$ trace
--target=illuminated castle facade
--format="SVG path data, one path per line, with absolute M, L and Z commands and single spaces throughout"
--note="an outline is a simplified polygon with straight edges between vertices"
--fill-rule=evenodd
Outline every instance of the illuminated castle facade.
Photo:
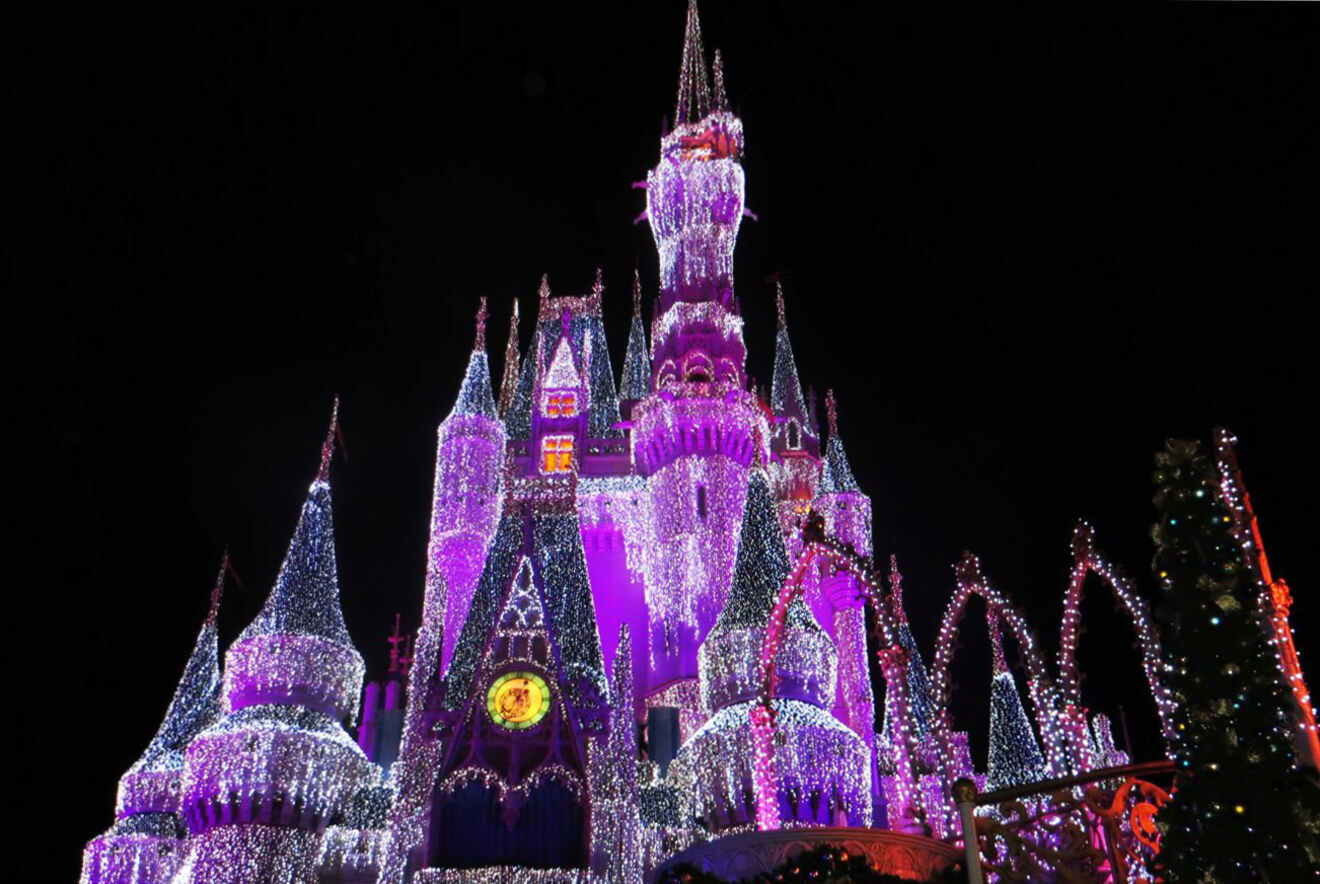
M 806 515 L 817 513 L 827 534 L 863 558 L 871 555 L 871 502 L 852 475 L 830 396 L 826 434 L 799 382 L 781 291 L 769 396 L 749 382 L 741 302 L 733 289 L 733 250 L 744 213 L 743 124 L 729 109 L 718 52 L 710 83 L 693 5 L 688 18 L 674 128 L 661 139 L 659 161 L 646 177 L 646 211 L 659 255 L 660 283 L 648 336 L 636 280 L 626 355 L 617 386 L 602 319 L 601 273 L 587 294 L 556 296 L 542 279 L 529 345 L 521 353 L 516 302 L 498 398 L 492 389 L 483 298 L 473 350 L 454 407 L 439 428 L 424 607 L 416 640 L 392 661 L 390 678 L 362 689 L 364 667 L 340 613 L 329 473 L 332 434 L 267 606 L 220 659 L 212 610 L 159 735 L 121 782 L 115 824 L 85 848 L 83 880 L 92 884 L 130 882 L 568 880 L 635 881 L 688 843 L 754 828 L 757 817 L 752 715 L 763 683 L 760 655 L 776 598 L 802 552 Z M 813 563 L 787 612 L 777 653 L 775 795 L 780 821 L 797 826 L 913 827 L 921 789 L 938 804 L 940 759 L 971 772 L 964 735 L 954 734 L 942 756 L 933 744 L 931 687 L 902 612 L 900 578 L 894 565 L 888 582 L 908 697 L 900 709 L 877 710 L 872 691 L 862 593 L 856 575 Z M 920 756 L 897 771 L 895 749 L 910 735 Z M 1032 765 L 1046 764 L 1027 724 Z M 1013 719 L 1026 719 L 1012 685 Z

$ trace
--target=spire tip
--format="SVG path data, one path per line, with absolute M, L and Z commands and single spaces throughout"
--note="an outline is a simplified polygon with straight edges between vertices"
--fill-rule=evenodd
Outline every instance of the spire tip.
M 484 351 L 486 348 L 486 327 L 488 315 L 487 306 L 487 297 L 483 295 L 480 297 L 478 310 L 476 316 L 476 329 L 474 345 L 474 351 Z
M 320 465 L 317 476 L 317 482 L 328 482 L 330 463 L 333 455 L 335 438 L 339 433 L 338 415 L 340 400 L 338 394 L 334 394 L 331 418 L 326 437 L 322 445 Z

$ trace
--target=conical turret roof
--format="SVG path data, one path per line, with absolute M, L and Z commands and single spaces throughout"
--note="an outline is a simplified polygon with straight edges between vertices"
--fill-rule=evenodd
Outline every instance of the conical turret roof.
M 822 465 L 822 475 L 818 493 L 823 494 L 843 492 L 860 492 L 861 490 L 852 472 L 847 455 L 837 429 L 837 407 L 833 392 L 831 389 L 827 394 L 827 414 L 830 435 Z
M 194 736 L 210 724 L 219 715 L 221 682 L 217 631 L 215 622 L 221 587 L 228 566 L 226 556 L 213 591 L 210 611 L 196 638 L 193 648 L 160 727 L 142 755 L 129 769 L 129 773 L 153 769 L 177 769 L 182 767 L 184 751 Z
M 778 326 L 771 392 L 771 406 L 776 414 L 797 416 L 805 422 L 807 409 L 788 333 L 782 287 L 777 285 L 776 302 L 778 318 Z
M 476 341 L 451 415 L 478 415 L 498 420 L 498 413 L 491 387 L 488 355 L 485 347 L 486 299 L 484 295 L 480 300 L 480 306 L 477 316 L 477 326 Z
M 287 552 L 273 587 L 261 611 L 242 633 L 236 643 L 253 636 L 301 634 L 321 636 L 351 649 L 352 643 L 343 618 L 338 581 L 329 472 L 329 461 L 337 428 L 337 398 L 330 429 L 323 447 L 321 470 L 309 489 Z
M 620 397 L 624 400 L 640 400 L 646 397 L 650 391 L 651 369 L 640 305 L 641 296 L 639 275 L 635 271 L 633 297 L 633 311 L 621 383 Z
M 765 627 L 782 586 L 790 571 L 788 556 L 769 485 L 765 475 L 759 470 L 754 472 L 749 482 L 740 539 L 728 599 L 710 633 L 715 635 L 736 629 Z M 790 629 L 822 631 L 800 595 L 788 608 L 787 623 Z

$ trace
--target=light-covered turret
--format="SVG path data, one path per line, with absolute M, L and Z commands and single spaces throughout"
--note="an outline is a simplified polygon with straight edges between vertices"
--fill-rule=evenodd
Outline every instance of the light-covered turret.
M 441 671 L 447 668 L 470 605 L 488 545 L 499 517 L 505 432 L 492 395 L 486 343 L 486 300 L 483 296 L 478 310 L 474 345 L 455 404 L 438 429 L 426 583 L 427 602 L 425 608 L 431 617 L 443 611 L 444 625 Z
M 364 672 L 362 658 L 351 642 L 340 607 L 328 468 L 338 423 L 334 418 L 322 450 L 321 468 L 311 486 L 283 564 L 264 607 L 226 653 L 223 692 L 226 714 L 191 740 L 184 757 L 182 809 L 193 843 L 181 880 L 192 884 L 232 884 L 251 881 L 315 882 L 321 832 L 362 787 L 376 784 L 380 775 L 341 723 L 356 710 Z
M 874 745 L 875 707 L 867 654 L 867 636 L 862 593 L 855 577 L 849 573 L 820 573 L 818 582 L 807 582 L 807 594 L 812 613 L 824 624 L 835 641 L 839 657 L 839 689 L 831 699 L 832 714 L 852 728 L 871 749 Z M 852 546 L 858 555 L 870 557 L 872 550 L 871 521 L 871 501 L 861 490 L 852 474 L 838 428 L 838 410 L 833 390 L 828 390 L 826 400 L 829 435 L 819 483 L 819 494 L 811 508 L 824 517 L 827 535 Z M 806 407 L 794 376 L 782 400 L 786 412 L 798 416 L 805 422 Z M 786 342 L 786 331 L 780 339 Z
M 186 832 L 179 816 L 185 749 L 196 734 L 214 721 L 220 711 L 220 675 L 216 619 L 228 563 L 227 553 L 212 591 L 209 610 L 162 723 L 143 754 L 120 779 L 116 807 L 116 822 L 109 831 L 89 842 L 84 851 L 81 884 L 163 884 L 171 880 L 186 855 Z
M 757 670 L 766 624 L 790 568 L 767 480 L 759 471 L 750 481 L 734 577 L 728 601 L 699 651 L 701 697 L 712 716 L 683 746 L 669 770 L 670 779 L 684 785 L 692 803 L 689 812 L 704 819 L 709 830 L 718 831 L 749 824 L 756 819 L 751 765 L 754 757 L 750 714 L 760 688 Z M 816 825 L 868 825 L 871 818 L 871 756 L 863 739 L 828 712 L 835 691 L 837 657 L 832 643 L 799 596 L 788 610 L 782 643 L 776 657 L 776 765 L 781 819 Z

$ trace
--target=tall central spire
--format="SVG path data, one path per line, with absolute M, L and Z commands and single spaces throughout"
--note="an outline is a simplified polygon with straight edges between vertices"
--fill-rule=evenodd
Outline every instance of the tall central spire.
M 675 125 L 695 122 L 709 114 L 711 107 L 711 95 L 702 41 L 700 24 L 696 0 L 689 0 L 683 52 L 680 67 L 675 119 Z

